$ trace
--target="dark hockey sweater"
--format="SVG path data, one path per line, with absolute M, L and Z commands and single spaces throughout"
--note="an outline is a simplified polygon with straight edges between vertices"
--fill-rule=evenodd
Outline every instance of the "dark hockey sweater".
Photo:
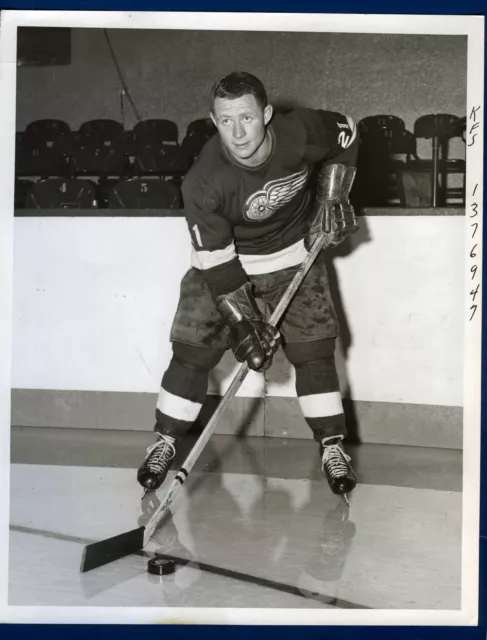
M 185 214 L 192 240 L 192 266 L 202 271 L 214 297 L 230 292 L 242 285 L 251 274 L 268 273 L 299 264 L 306 256 L 304 240 L 314 197 L 313 178 L 317 164 L 340 162 L 353 167 L 356 163 L 358 142 L 356 124 L 350 117 L 335 112 L 307 109 L 298 109 L 288 114 L 276 114 L 268 128 L 272 137 L 272 152 L 261 166 L 250 168 L 243 166 L 225 150 L 218 134 L 208 142 L 185 178 L 182 186 Z

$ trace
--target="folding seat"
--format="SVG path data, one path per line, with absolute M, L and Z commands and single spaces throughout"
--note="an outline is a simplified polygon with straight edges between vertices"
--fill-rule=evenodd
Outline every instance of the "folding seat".
M 193 164 L 193 163 L 199 155 L 206 142 L 216 134 L 217 130 L 211 119 L 207 118 L 208 119 L 199 119 L 192 122 L 188 125 L 185 136 L 181 144 L 181 146 L 189 160 L 189 164 Z
M 359 207 L 388 207 L 397 205 L 405 206 L 406 202 L 402 180 L 402 173 L 407 162 L 416 157 L 416 143 L 413 133 L 405 129 L 403 121 L 395 116 L 372 116 L 359 123 L 360 139 L 357 174 L 351 195 L 352 200 Z
M 450 114 L 440 114 L 436 113 L 422 116 L 417 119 L 414 124 L 414 134 L 417 140 L 422 139 L 431 140 L 431 159 L 424 159 L 417 163 L 415 167 L 416 171 L 429 172 L 431 177 L 431 198 L 430 205 L 434 207 L 447 205 L 450 199 L 460 200 L 464 205 L 465 197 L 466 163 L 464 158 L 449 158 L 449 149 L 451 140 L 457 137 L 465 141 L 466 118 Z M 460 176 L 460 184 L 454 187 L 448 185 L 450 178 L 456 174 Z
M 31 209 L 90 209 L 97 208 L 97 200 L 96 187 L 91 181 L 70 178 L 66 179 L 52 178 L 51 179 L 43 180 L 34 184 L 26 199 L 26 208 Z
M 58 119 L 42 119 L 31 122 L 25 129 L 25 135 L 45 144 L 49 144 L 49 146 L 53 146 L 53 143 L 60 138 L 71 134 L 71 129 L 67 123 Z
M 77 138 L 73 148 L 70 152 L 70 174 L 73 176 L 89 176 L 95 178 L 106 179 L 111 176 L 120 179 L 125 178 L 129 171 L 129 158 L 125 151 L 123 135 L 113 140 L 110 144 L 106 144 L 93 138 Z
M 143 146 L 137 146 L 134 156 L 133 167 L 133 173 L 137 176 L 173 176 L 184 175 L 190 167 L 187 156 L 179 146 L 163 146 L 159 147 L 152 145 L 145 145 Z
M 171 176 L 185 174 L 189 166 L 187 157 L 178 144 L 178 129 L 175 122 L 164 119 L 153 119 L 139 122 L 134 127 L 130 135 L 133 155 L 133 171 L 136 176 Z
M 115 186 L 108 197 L 108 205 L 110 209 L 151 209 L 155 210 L 174 209 L 179 209 L 181 206 L 181 197 L 180 192 L 174 184 L 168 181 L 154 178 L 147 179 L 139 178 L 132 178 L 132 179 L 122 182 Z
M 63 177 L 68 175 L 69 169 L 66 158 L 57 146 L 53 146 L 48 142 L 41 142 L 27 135 L 23 135 L 16 146 L 15 155 L 15 169 L 16 177 L 20 178 L 27 177 L 35 177 L 43 179 L 50 177 Z
M 397 116 L 389 114 L 379 114 L 365 117 L 358 123 L 359 134 L 372 134 L 379 130 L 383 130 L 392 131 L 398 133 L 405 130 L 406 128 L 404 120 Z
M 179 134 L 177 124 L 173 121 L 166 119 L 149 119 L 138 122 L 134 127 L 132 131 L 134 139 L 135 139 L 142 143 L 169 144 L 177 144 Z
M 111 143 L 124 135 L 124 127 L 120 122 L 110 119 L 95 119 L 83 123 L 79 128 L 78 132 L 81 138 L 86 139 L 93 139 L 105 145 Z

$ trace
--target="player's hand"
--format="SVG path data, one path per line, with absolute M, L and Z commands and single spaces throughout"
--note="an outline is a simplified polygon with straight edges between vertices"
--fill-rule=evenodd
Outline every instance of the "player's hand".
M 341 243 L 344 239 L 358 230 L 358 226 L 354 209 L 350 201 L 350 194 L 357 168 L 339 163 L 325 163 L 318 172 L 316 197 L 317 209 L 306 243 L 309 249 L 321 232 L 326 235 L 325 247 L 332 247 Z
M 349 236 L 355 233 L 359 230 L 354 208 L 350 202 L 340 202 L 331 204 L 330 208 L 331 232 L 332 240 L 336 245 L 339 244 Z
M 242 362 L 246 361 L 250 369 L 256 371 L 265 371 L 271 366 L 274 354 L 277 352 L 280 344 L 280 335 L 277 329 L 266 322 L 253 320 L 244 320 L 234 325 L 230 330 L 230 344 L 237 361 Z
M 320 204 L 316 215 L 306 239 L 306 246 L 309 251 L 320 233 L 325 233 L 326 237 L 324 248 L 328 248 L 336 246 L 342 242 L 350 235 L 358 231 L 359 227 L 357 223 L 353 206 L 348 202 L 340 202 L 328 201 Z

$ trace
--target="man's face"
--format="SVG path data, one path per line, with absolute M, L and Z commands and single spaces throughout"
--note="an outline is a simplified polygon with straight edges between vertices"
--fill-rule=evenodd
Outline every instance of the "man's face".
M 220 134 L 223 143 L 235 158 L 243 163 L 250 162 L 257 155 L 265 138 L 266 127 L 272 115 L 272 108 L 269 104 L 264 110 L 260 107 L 254 96 L 249 94 L 236 99 L 228 99 L 216 98 L 213 107 L 212 119 Z

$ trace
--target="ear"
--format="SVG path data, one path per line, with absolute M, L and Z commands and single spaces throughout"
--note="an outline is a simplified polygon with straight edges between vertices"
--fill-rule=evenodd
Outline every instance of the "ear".
M 273 113 L 273 109 L 272 105 L 269 104 L 265 107 L 264 112 L 264 122 L 266 126 L 270 121 L 272 117 Z
M 213 112 L 210 110 L 209 114 L 211 119 L 213 122 L 215 126 L 217 126 L 215 118 Z

